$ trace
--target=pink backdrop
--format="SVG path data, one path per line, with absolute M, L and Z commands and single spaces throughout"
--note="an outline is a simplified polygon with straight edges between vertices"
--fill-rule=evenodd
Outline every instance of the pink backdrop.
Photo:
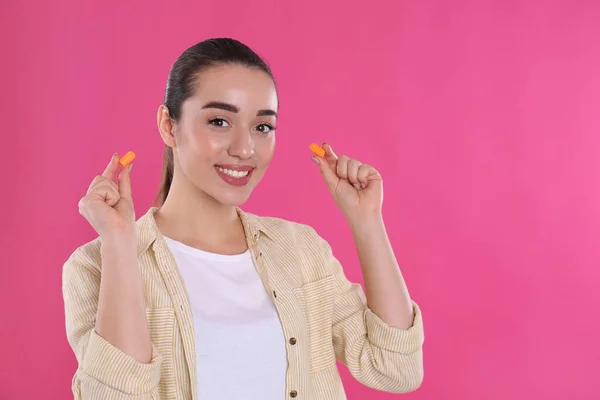
M 0 291 L 0 355 L 0 399 L 70 399 L 70 381 L 77 364 L 66 340 L 61 289 L 61 265 L 77 246 L 94 238 L 94 233 L 77 211 L 77 203 L 95 174 L 101 172 L 112 152 L 137 151 L 133 190 L 139 216 L 147 210 L 158 186 L 163 147 L 155 125 L 155 112 L 161 101 L 169 67 L 186 47 L 209 36 L 232 36 L 247 42 L 269 60 L 280 83 L 281 104 L 277 154 L 271 169 L 245 209 L 255 213 L 278 216 L 310 224 L 329 240 L 352 281 L 361 278 L 352 238 L 309 157 L 308 143 L 327 140 L 339 151 L 378 166 L 386 182 L 385 217 L 411 293 L 423 308 L 426 327 L 425 380 L 421 388 L 404 399 L 600 399 L 600 358 L 598 310 L 600 299 L 600 163 L 597 155 L 600 144 L 600 4 L 596 1 L 400 1 L 374 2 L 292 1 L 164 2 L 83 1 L 27 2 L 4 0 L 0 4 L 2 163 L 6 175 L 0 211 L 3 225 Z M 349 399 L 383 400 L 396 397 L 360 386 L 341 368 Z

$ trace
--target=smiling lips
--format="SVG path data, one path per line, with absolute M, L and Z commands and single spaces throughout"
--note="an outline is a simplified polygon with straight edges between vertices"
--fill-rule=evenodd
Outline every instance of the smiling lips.
M 226 182 L 234 186 L 242 186 L 246 185 L 249 181 L 255 167 L 240 165 L 214 165 L 218 175 Z

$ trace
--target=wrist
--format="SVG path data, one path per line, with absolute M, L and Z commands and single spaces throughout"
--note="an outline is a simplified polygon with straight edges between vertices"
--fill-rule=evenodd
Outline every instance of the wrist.
M 384 227 L 384 223 L 383 218 L 381 212 L 375 212 L 373 213 L 365 214 L 348 216 L 347 219 L 349 225 L 351 229 L 354 234 L 367 233 L 376 231 Z
M 102 248 L 108 248 L 120 250 L 133 249 L 137 249 L 137 236 L 134 229 L 125 229 L 123 230 L 115 231 L 107 235 L 102 235 L 100 239 L 101 240 Z

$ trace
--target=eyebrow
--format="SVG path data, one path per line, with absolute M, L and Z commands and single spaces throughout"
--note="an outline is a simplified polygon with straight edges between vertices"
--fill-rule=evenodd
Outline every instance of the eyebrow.
M 234 113 L 239 113 L 239 107 L 228 103 L 220 102 L 213 101 L 206 104 L 201 109 L 206 109 L 210 108 L 219 109 L 227 111 Z M 269 109 L 262 109 L 257 112 L 256 116 L 272 116 L 277 117 L 277 113 L 273 110 Z

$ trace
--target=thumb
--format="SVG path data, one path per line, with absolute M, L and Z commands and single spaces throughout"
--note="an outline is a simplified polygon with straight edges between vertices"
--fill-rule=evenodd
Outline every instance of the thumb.
M 120 196 L 128 199 L 132 201 L 131 181 L 130 174 L 133 164 L 130 164 L 123 168 L 122 168 L 118 176 L 118 182 L 119 192 Z
M 334 188 L 338 184 L 339 179 L 337 175 L 334 170 L 335 166 L 330 165 L 330 164 L 326 159 L 314 156 L 316 157 L 312 157 L 312 160 L 319 165 L 320 171 L 326 183 L 330 189 Z

